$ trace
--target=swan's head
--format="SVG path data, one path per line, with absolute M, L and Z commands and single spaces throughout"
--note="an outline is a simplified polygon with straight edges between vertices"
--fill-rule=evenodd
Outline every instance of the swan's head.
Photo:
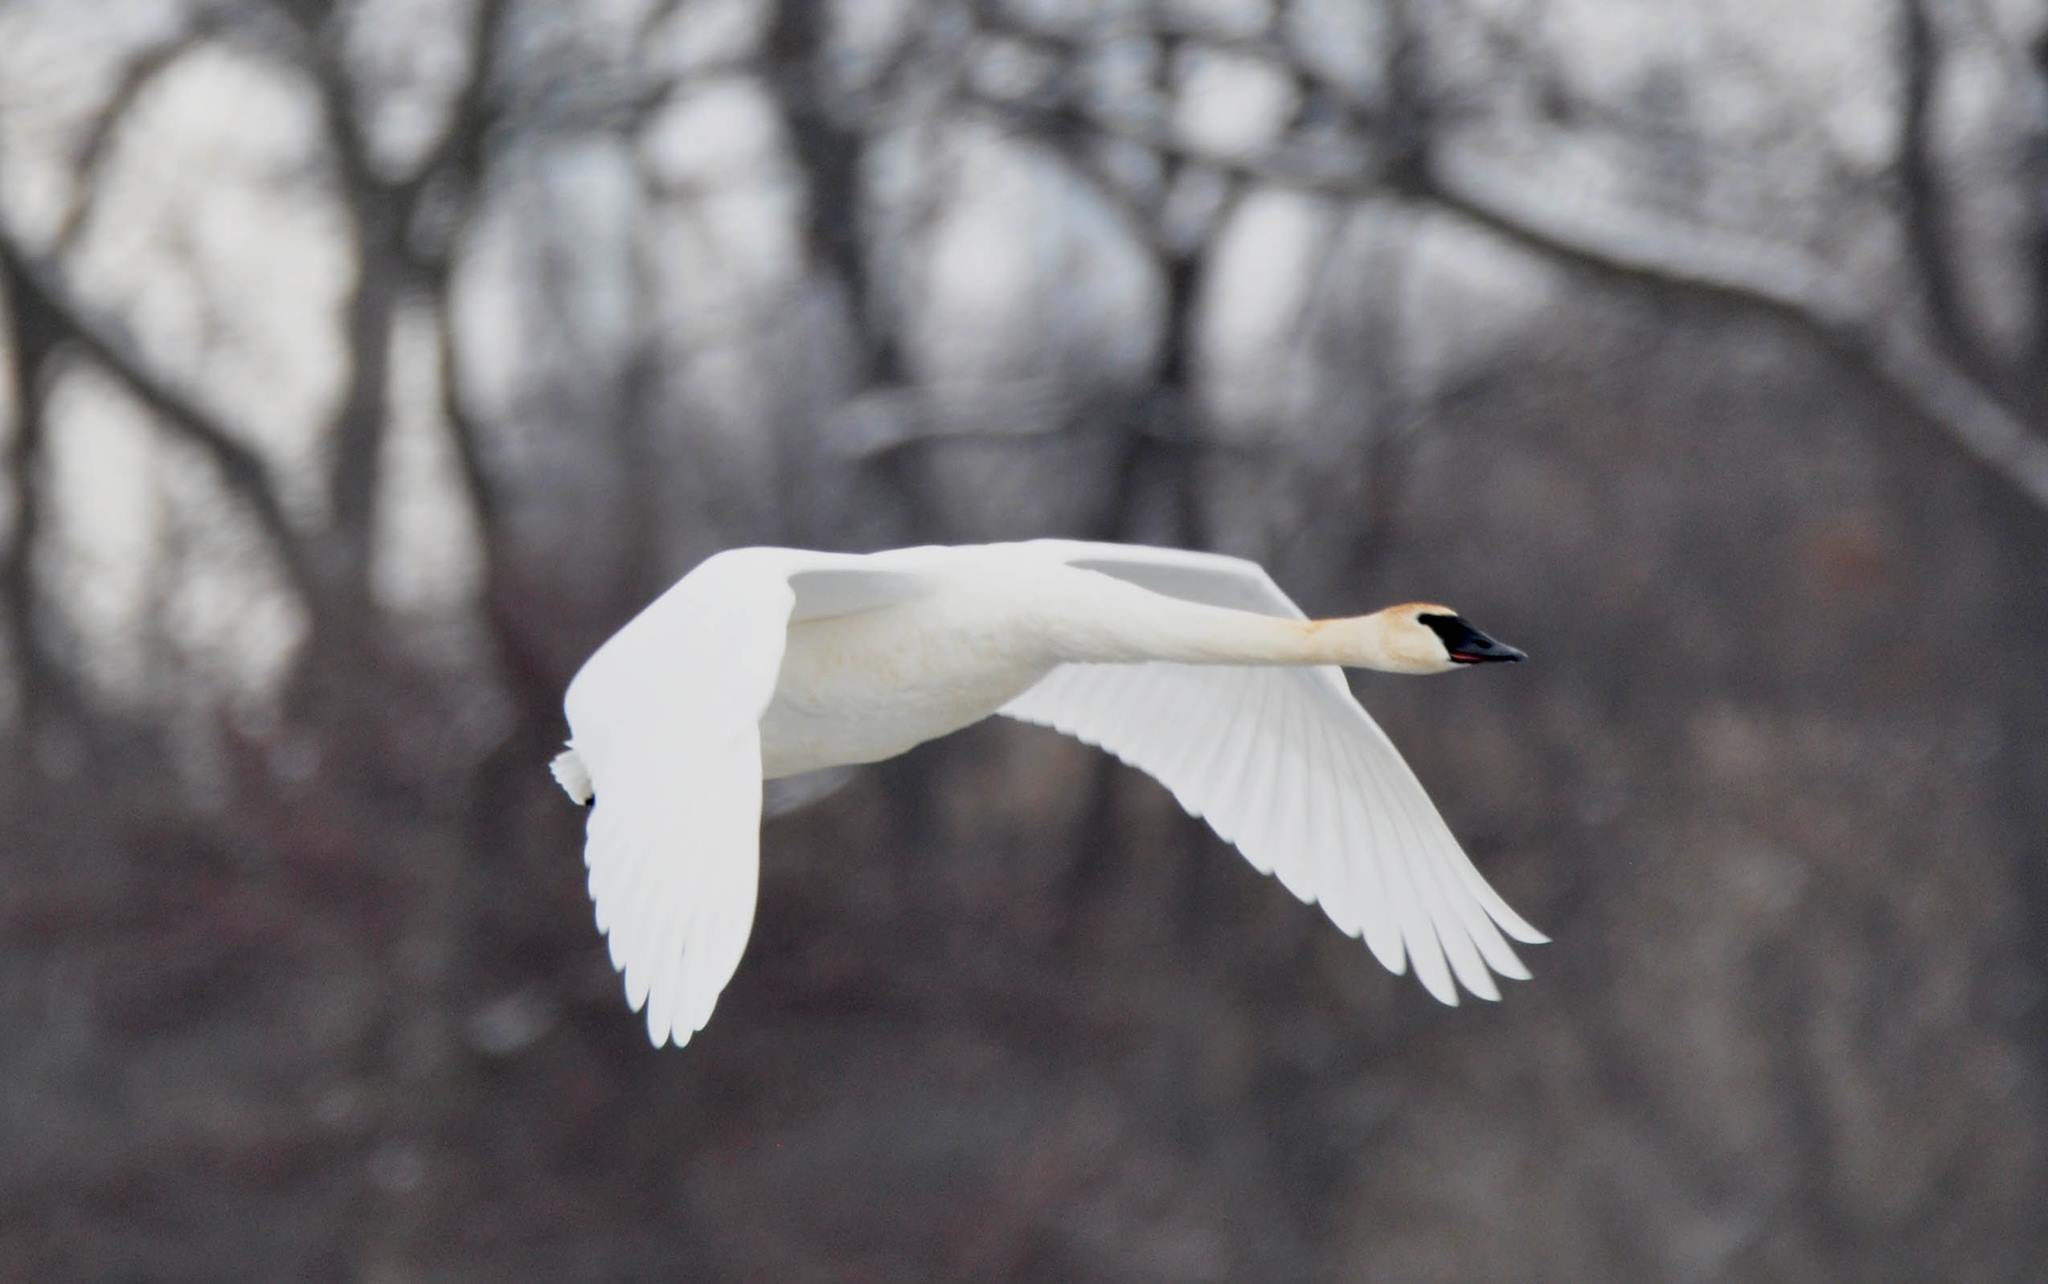
M 1478 630 L 1453 609 L 1434 603 L 1410 603 L 1383 610 L 1385 650 L 1408 672 L 1420 674 L 1440 673 L 1480 664 L 1520 661 L 1526 659 L 1525 653 Z

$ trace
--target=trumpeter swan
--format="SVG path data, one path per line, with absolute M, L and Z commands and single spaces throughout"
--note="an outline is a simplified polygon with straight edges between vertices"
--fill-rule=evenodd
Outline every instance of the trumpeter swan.
M 597 924 L 655 1046 L 701 1031 L 739 961 L 755 910 L 763 779 L 888 758 L 996 713 L 1069 733 L 1144 771 L 1303 901 L 1313 901 L 1397 975 L 1411 965 L 1431 995 L 1455 1005 L 1459 988 L 1498 999 L 1490 972 L 1528 978 L 1502 934 L 1533 944 L 1546 939 L 1511 910 L 1472 866 L 1392 743 L 1353 698 L 1337 665 L 1420 675 L 1523 657 L 1440 605 L 1406 604 L 1361 617 L 1310 621 L 1256 564 L 1226 556 L 1114 544 L 1044 540 L 1012 544 L 913 548 L 859 555 L 767 548 L 732 549 L 705 560 L 601 645 L 573 679 L 564 701 L 572 738 L 551 767 L 562 788 L 589 810 L 585 856 Z

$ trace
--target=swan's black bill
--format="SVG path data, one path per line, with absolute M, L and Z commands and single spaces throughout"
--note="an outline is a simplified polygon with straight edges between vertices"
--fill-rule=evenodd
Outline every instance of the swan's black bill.
M 1459 616 L 1438 614 L 1424 614 L 1416 617 L 1438 635 L 1453 662 L 1464 664 L 1473 664 L 1522 661 L 1528 658 L 1523 651 L 1494 639 L 1474 628 Z

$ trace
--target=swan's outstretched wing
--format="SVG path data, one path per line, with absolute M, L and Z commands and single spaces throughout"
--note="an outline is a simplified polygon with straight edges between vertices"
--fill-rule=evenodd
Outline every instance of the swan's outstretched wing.
M 919 592 L 919 579 L 854 557 L 749 548 L 722 554 L 701 564 L 609 639 L 579 671 L 564 700 L 573 738 L 555 770 L 567 789 L 594 798 L 588 819 L 585 857 L 597 920 L 635 1011 L 645 1007 L 650 1039 L 682 1045 L 706 1024 L 718 996 L 734 973 L 749 934 L 755 908 L 763 785 L 758 723 L 775 687 L 790 620 L 870 608 Z
M 1180 803 L 1304 901 L 1319 901 L 1335 924 L 1365 941 L 1384 965 L 1399 974 L 1411 963 L 1430 994 L 1456 1004 L 1459 986 L 1490 1000 L 1499 996 L 1489 970 L 1518 979 L 1529 976 L 1501 934 L 1534 944 L 1546 939 L 1511 910 L 1471 864 L 1395 747 L 1352 696 L 1340 669 L 1187 665 L 1157 662 L 1134 665 L 1064 664 L 1000 711 L 1008 716 L 1054 728 L 1105 750 L 1166 784 Z M 1298 619 L 1302 613 L 1255 563 L 1218 555 L 1067 541 L 1038 541 L 1022 547 L 1168 596 Z

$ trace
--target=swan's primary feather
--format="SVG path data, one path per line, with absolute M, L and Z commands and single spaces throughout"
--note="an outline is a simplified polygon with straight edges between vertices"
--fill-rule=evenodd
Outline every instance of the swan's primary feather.
M 647 607 L 643 627 L 621 629 L 579 674 L 566 696 L 576 755 L 601 787 L 588 816 L 585 858 L 596 917 L 636 1011 L 644 1007 L 652 1042 L 684 1044 L 707 1020 L 718 995 L 735 970 L 752 921 L 756 888 L 762 783 L 758 721 L 772 694 L 794 596 L 784 574 L 760 574 L 742 558 L 705 565 Z
M 791 622 L 871 610 L 913 598 L 927 586 L 917 569 L 921 550 L 901 550 L 895 567 L 861 556 L 763 548 L 728 551 L 702 563 L 614 635 L 581 669 L 564 699 L 574 744 L 551 765 L 558 781 L 579 802 L 594 800 L 586 825 L 585 859 L 595 916 L 635 1011 L 644 1008 L 651 1041 L 681 1045 L 704 1026 L 741 957 L 754 917 L 764 793 L 759 719 L 773 696 Z

